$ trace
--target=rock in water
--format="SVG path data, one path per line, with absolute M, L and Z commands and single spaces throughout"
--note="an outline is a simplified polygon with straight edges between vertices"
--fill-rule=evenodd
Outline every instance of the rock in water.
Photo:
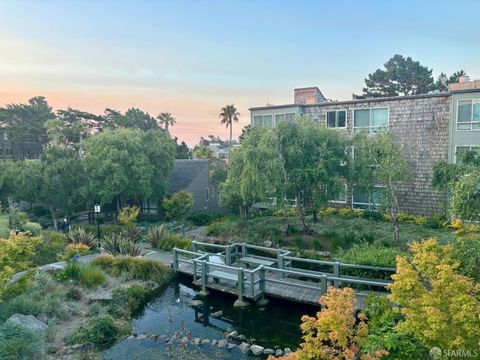
M 20 326 L 34 332 L 43 332 L 47 330 L 48 329 L 48 325 L 42 322 L 37 319 L 32 315 L 28 315 L 18 314 L 18 313 L 13 315 L 5 322 L 12 324 Z
M 278 357 L 284 356 L 283 355 L 283 351 L 281 349 L 277 349 L 275 352 L 275 356 Z
M 226 339 L 222 339 L 218 341 L 218 347 L 222 348 L 226 347 L 228 342 L 227 341 Z
M 213 313 L 211 313 L 211 315 L 212 317 L 217 318 L 223 316 L 223 311 L 221 310 Z
M 267 348 L 263 350 L 263 354 L 267 355 L 271 355 L 275 353 L 275 351 L 273 349 Z
M 242 341 L 242 342 L 246 340 L 246 336 L 244 335 L 238 335 L 237 338 L 237 340 Z
M 236 347 L 237 345 L 232 343 L 228 343 L 227 345 L 227 349 L 230 350 Z
M 195 307 L 199 307 L 203 305 L 203 302 L 200 300 L 191 300 L 190 303 L 190 305 Z
M 240 350 L 244 353 L 248 352 L 250 348 L 250 346 L 245 342 L 243 342 L 238 346 Z
M 263 353 L 264 349 L 264 348 L 258 345 L 254 344 L 255 345 L 250 346 L 250 349 L 255 356 L 257 356 Z
M 284 355 L 288 355 L 292 353 L 292 350 L 289 348 L 285 348 L 284 351 Z
M 227 336 L 227 338 L 236 338 L 238 337 L 238 333 L 237 331 L 234 331 L 230 332 Z

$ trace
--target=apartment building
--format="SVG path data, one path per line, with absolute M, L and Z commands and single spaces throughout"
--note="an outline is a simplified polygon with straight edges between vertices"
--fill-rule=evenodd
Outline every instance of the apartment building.
M 363 129 L 373 134 L 386 126 L 403 150 L 405 159 L 412 170 L 412 180 L 402 184 L 398 194 L 402 211 L 417 215 L 430 216 L 443 213 L 446 208 L 446 193 L 432 187 L 433 166 L 435 162 L 444 161 L 456 162 L 456 153 L 480 145 L 480 81 L 469 81 L 463 78 L 461 83 L 454 84 L 449 88 L 449 92 L 420 95 L 337 101 L 328 101 L 317 87 L 311 87 L 294 89 L 294 100 L 293 104 L 264 106 L 251 108 L 251 125 L 273 127 L 281 121 L 292 121 L 302 116 L 311 118 L 321 126 L 333 128 L 350 136 Z M 344 191 L 331 201 L 340 206 L 369 209 L 377 208 L 379 201 L 379 194 L 368 195 L 352 187 L 346 186 Z

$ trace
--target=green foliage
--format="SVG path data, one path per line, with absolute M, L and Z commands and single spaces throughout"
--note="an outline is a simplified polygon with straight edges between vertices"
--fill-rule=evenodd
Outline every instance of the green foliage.
M 67 238 L 69 242 L 77 244 L 83 244 L 89 246 L 90 248 L 95 246 L 95 238 L 93 234 L 93 233 L 87 231 L 83 228 L 81 227 L 77 227 L 73 229 L 67 234 Z
M 331 207 L 327 207 L 327 208 L 322 209 L 318 211 L 318 215 L 321 217 L 325 216 L 329 216 L 333 215 L 338 214 L 339 210 L 339 209 Z
M 363 214 L 363 218 L 376 221 L 384 221 L 385 219 L 385 215 L 378 211 L 364 211 Z
M 375 295 L 370 292 L 365 301 L 365 310 L 368 320 L 369 331 L 368 338 L 368 343 L 365 347 L 366 351 L 371 351 L 381 349 L 387 350 L 389 354 L 382 357 L 382 359 L 389 360 L 420 359 L 428 358 L 427 351 L 420 341 L 411 336 L 397 332 L 395 328 L 399 321 L 403 318 L 400 312 L 393 308 L 387 298 Z
M 119 225 L 115 224 L 101 224 L 100 227 L 100 236 L 102 237 L 112 235 L 120 234 L 122 229 L 123 228 Z M 83 228 L 86 232 L 94 234 L 97 234 L 97 225 L 87 224 L 86 225 L 76 226 L 73 228 Z
M 11 324 L 6 323 L 0 326 L 0 359 L 5 360 L 40 360 L 44 359 L 44 344 L 40 334 L 27 330 L 26 328 Z
M 165 225 L 163 223 L 162 225 L 153 227 L 149 230 L 146 236 L 146 240 L 150 243 L 153 248 L 157 248 L 157 247 L 165 236 L 169 233 L 169 232 Z
M 72 334 L 66 338 L 67 343 L 72 344 L 92 343 L 98 349 L 104 349 L 114 344 L 117 339 L 122 335 L 122 329 L 117 325 L 112 317 L 108 315 L 103 315 L 92 319 L 83 327 L 78 329 Z
M 130 240 L 120 235 L 115 235 L 113 234 L 104 236 L 99 242 L 100 247 L 106 252 L 113 255 L 123 255 L 136 256 L 141 255 L 143 249 L 141 245 L 137 244 Z
M 157 249 L 168 251 L 172 250 L 175 247 L 181 249 L 190 249 L 192 243 L 190 239 L 174 234 L 166 234 L 157 245 Z
M 22 294 L 5 302 L 0 305 L 0 320 L 4 321 L 8 319 L 12 314 L 18 313 L 26 315 L 31 315 L 36 316 L 42 312 L 43 308 L 42 299 L 33 298 L 27 294 Z
M 142 240 L 143 230 L 142 228 L 133 226 L 129 226 L 124 228 L 121 230 L 121 235 L 125 238 L 134 243 L 138 243 Z
M 92 264 L 101 268 L 110 275 L 117 277 L 123 275 L 128 279 L 135 280 L 153 281 L 160 286 L 164 285 L 171 277 L 171 272 L 169 268 L 157 261 L 141 258 L 136 258 L 128 256 L 119 256 L 103 255 L 95 258 L 92 262 Z
M 462 176 L 453 186 L 450 209 L 453 216 L 465 220 L 480 220 L 480 170 L 476 170 Z
M 136 221 L 138 217 L 140 211 L 138 207 L 134 206 L 130 207 L 131 206 L 127 206 L 120 209 L 118 216 L 118 219 L 121 224 L 127 227 L 131 227 Z
M 362 98 L 399 96 L 406 95 L 425 94 L 435 89 L 435 84 L 432 75 L 432 70 L 409 57 L 405 57 L 399 54 L 396 54 L 384 64 L 385 69 L 378 69 L 369 75 L 365 80 L 366 85 L 361 96 L 355 96 Z
M 32 279 L 35 274 L 35 270 L 29 270 L 22 276 L 17 280 L 11 284 L 6 287 L 3 296 L 3 300 L 7 301 L 23 294 L 29 290 L 32 285 Z
M 99 133 L 86 139 L 84 143 L 86 154 L 84 161 L 86 170 L 90 177 L 89 186 L 92 199 L 96 198 L 103 204 L 110 202 L 120 195 L 127 199 L 137 200 L 150 198 L 154 196 L 162 196 L 172 169 L 175 156 L 175 142 L 161 130 L 150 130 L 143 132 L 139 130 L 119 129 L 111 131 Z
M 293 208 L 282 208 L 273 212 L 272 216 L 281 217 L 297 217 L 298 215 L 297 210 Z
M 162 204 L 165 211 L 166 218 L 169 220 L 180 220 L 186 213 L 192 209 L 193 205 L 193 195 L 186 191 L 181 191 L 171 195 L 171 196 L 163 199 Z
M 206 227 L 205 234 L 208 236 L 217 236 L 221 234 L 224 223 L 223 221 L 218 221 L 211 224 Z
M 215 214 L 206 212 L 191 212 L 186 218 L 186 220 L 192 223 L 193 225 L 198 226 L 206 226 L 219 219 L 220 215 Z
M 376 244 L 370 244 L 366 242 L 363 242 L 358 244 L 354 244 L 349 250 L 340 250 L 338 253 L 338 257 L 343 263 L 387 267 L 396 267 L 396 256 L 405 255 L 405 253 L 396 248 L 387 247 Z
M 104 272 L 102 270 L 92 266 L 86 266 L 82 269 L 79 280 L 81 284 L 89 288 L 94 288 L 99 286 L 106 282 L 106 276 Z
M 240 114 L 237 110 L 235 106 L 232 104 L 228 105 L 225 105 L 225 106 L 221 108 L 220 119 L 221 117 L 221 124 L 227 126 L 225 127 L 230 128 L 230 145 L 232 142 L 232 136 L 233 122 L 238 122 Z
M 82 265 L 76 261 L 67 261 L 66 265 L 58 274 L 58 278 L 63 281 L 73 280 L 78 281 L 80 280 L 80 277 L 84 269 Z
M 143 306 L 150 297 L 150 291 L 138 284 L 134 284 L 127 287 L 120 287 L 113 290 L 113 296 L 111 305 L 109 309 L 110 313 L 114 315 L 119 315 L 125 317 L 129 319 L 132 315 L 136 314 L 139 310 L 143 309 Z
M 83 296 L 81 291 L 78 287 L 74 286 L 69 286 L 65 291 L 65 299 L 68 301 L 79 301 L 81 300 Z
M 470 235 L 466 235 L 464 236 L 460 236 L 455 239 L 452 244 L 452 251 L 451 255 L 453 260 L 457 261 L 460 265 L 459 268 L 460 273 L 480 283 L 480 236 Z

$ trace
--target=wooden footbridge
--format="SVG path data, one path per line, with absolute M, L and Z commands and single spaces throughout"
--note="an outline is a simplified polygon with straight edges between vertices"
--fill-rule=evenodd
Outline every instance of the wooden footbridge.
M 229 245 L 222 245 L 198 242 L 193 241 L 191 251 L 174 248 L 172 267 L 176 272 L 188 275 L 193 277 L 193 283 L 202 288 L 202 293 L 207 294 L 209 289 L 231 294 L 238 296 L 236 305 L 241 307 L 247 304 L 245 300 L 264 302 L 267 297 L 274 297 L 306 304 L 319 305 L 319 300 L 322 295 L 326 294 L 328 286 L 341 287 L 351 287 L 355 289 L 357 296 L 357 305 L 363 308 L 363 298 L 371 291 L 385 294 L 390 280 L 383 280 L 395 272 L 395 268 L 379 267 L 349 264 L 337 262 L 314 260 L 292 256 L 290 251 L 240 243 L 236 243 Z

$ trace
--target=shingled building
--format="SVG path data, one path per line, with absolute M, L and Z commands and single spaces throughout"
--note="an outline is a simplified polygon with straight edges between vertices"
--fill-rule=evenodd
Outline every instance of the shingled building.
M 401 210 L 415 215 L 430 216 L 444 213 L 446 205 L 446 194 L 432 187 L 433 164 L 440 161 L 456 162 L 456 153 L 480 145 L 480 81 L 464 81 L 450 86 L 449 92 L 419 95 L 364 99 L 344 101 L 328 101 L 317 87 L 313 87 L 294 89 L 294 104 L 251 107 L 251 124 L 272 127 L 282 121 L 292 121 L 303 116 L 311 118 L 320 125 L 336 129 L 351 137 L 357 131 L 365 130 L 374 134 L 378 129 L 387 127 L 403 150 L 405 159 L 412 169 L 412 181 L 403 183 L 399 195 Z M 377 194 L 368 195 L 352 187 L 345 186 L 345 191 L 332 201 L 339 205 L 357 208 L 372 209 L 378 206 L 379 198 Z

